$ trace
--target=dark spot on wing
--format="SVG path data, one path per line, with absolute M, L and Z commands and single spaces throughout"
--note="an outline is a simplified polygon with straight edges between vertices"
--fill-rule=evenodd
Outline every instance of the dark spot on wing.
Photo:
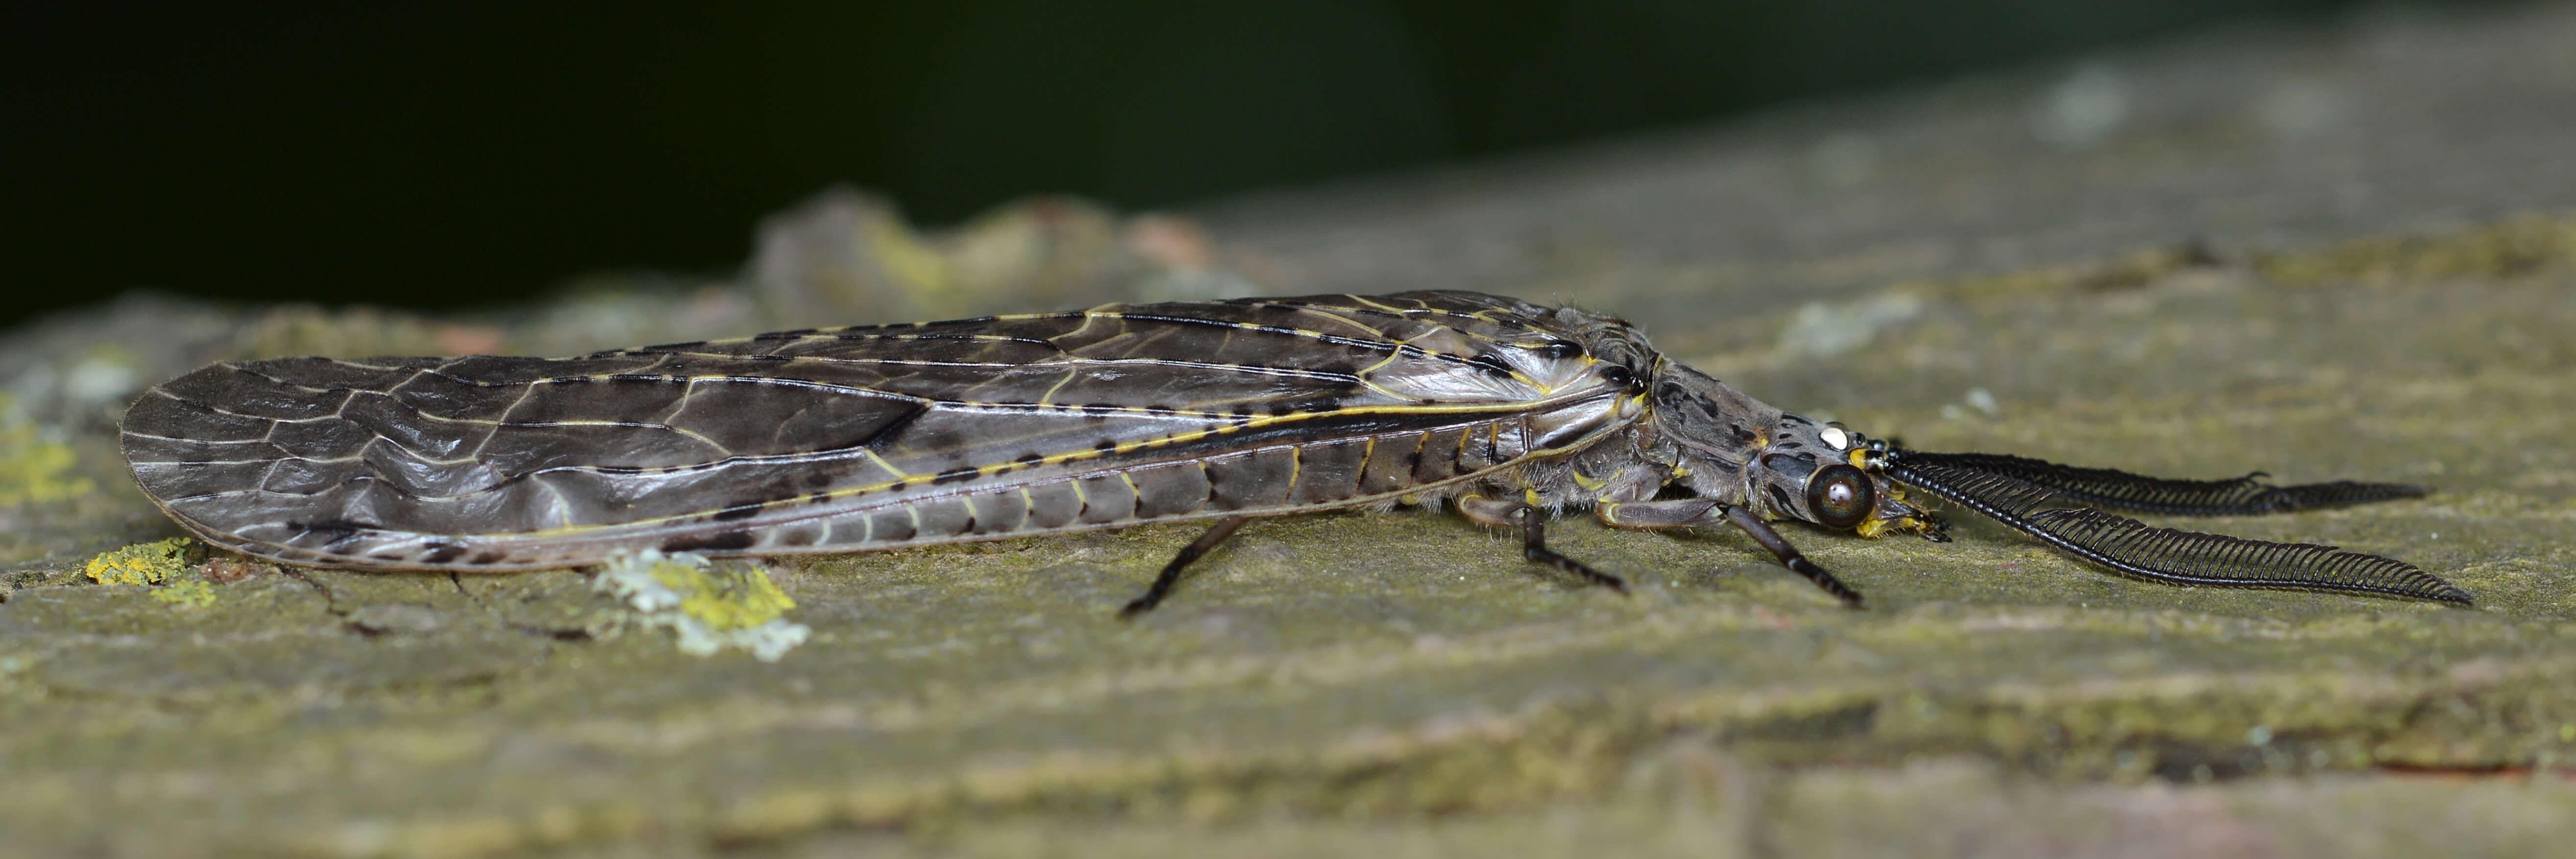
M 765 505 L 761 502 L 752 502 L 734 506 L 717 512 L 710 517 L 713 521 L 732 521 L 749 518 L 755 516 L 763 510 Z
M 942 426 L 938 428 L 921 431 L 913 438 L 906 439 L 907 444 L 917 449 L 932 451 L 958 452 L 971 448 L 971 440 L 954 428 Z
M 339 544 L 353 540 L 365 532 L 380 530 L 380 526 L 369 523 L 346 520 L 326 520 L 312 523 L 287 522 L 286 527 L 325 539 L 324 550 L 339 553 L 347 553 L 345 549 L 339 548 Z

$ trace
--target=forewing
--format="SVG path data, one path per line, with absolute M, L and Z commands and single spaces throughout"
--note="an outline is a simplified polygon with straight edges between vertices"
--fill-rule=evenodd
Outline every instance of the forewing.
M 430 535 L 574 534 L 684 520 L 794 499 L 962 490 L 979 484 L 1205 455 L 1213 447 L 1472 420 L 1579 393 L 1554 383 L 1555 366 L 1529 351 L 1550 341 L 1551 330 L 1495 298 L 1433 294 L 1369 299 L 1334 298 L 1140 306 L 914 325 L 784 332 L 731 341 L 673 344 L 566 359 L 471 357 L 350 360 L 303 358 L 212 365 L 150 390 L 125 417 L 124 444 L 140 485 L 180 521 L 211 539 L 238 547 L 293 546 L 364 564 L 367 544 Z M 493 563 L 460 546 L 452 556 L 399 554 L 372 563 Z

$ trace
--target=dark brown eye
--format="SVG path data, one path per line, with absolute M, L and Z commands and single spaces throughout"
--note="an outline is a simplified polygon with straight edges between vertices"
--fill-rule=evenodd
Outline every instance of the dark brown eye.
M 1629 385 L 1635 381 L 1634 375 L 1623 366 L 1613 364 L 1602 366 L 1598 373 L 1602 379 L 1612 385 L 1624 387 Z
M 1818 470 L 1812 474 L 1807 484 L 1806 495 L 1808 506 L 1822 524 L 1836 528 L 1849 528 L 1857 526 L 1875 510 L 1875 490 L 1868 477 L 1859 469 L 1851 465 L 1838 463 Z

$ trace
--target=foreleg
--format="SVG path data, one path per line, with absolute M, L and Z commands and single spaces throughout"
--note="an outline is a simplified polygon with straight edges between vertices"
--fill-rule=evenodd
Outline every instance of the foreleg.
M 1742 530 L 1777 557 L 1783 566 L 1807 578 L 1848 605 L 1856 607 L 1862 603 L 1862 597 L 1826 570 L 1808 559 L 1767 523 L 1743 507 L 1728 505 L 1708 499 L 1690 498 L 1621 503 L 1603 502 L 1595 506 L 1596 518 L 1614 527 L 1644 529 L 1710 527 L 1728 523 Z

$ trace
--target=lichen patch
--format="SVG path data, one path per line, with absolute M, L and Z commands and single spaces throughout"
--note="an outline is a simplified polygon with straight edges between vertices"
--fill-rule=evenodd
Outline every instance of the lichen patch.
M 636 613 L 639 625 L 672 629 L 684 654 L 707 656 L 729 647 L 746 650 L 761 661 L 774 662 L 810 637 L 810 628 L 783 618 L 797 604 L 771 581 L 763 568 L 753 565 L 728 564 L 720 566 L 695 553 L 647 551 L 616 556 L 596 577 L 593 588 L 616 599 Z

